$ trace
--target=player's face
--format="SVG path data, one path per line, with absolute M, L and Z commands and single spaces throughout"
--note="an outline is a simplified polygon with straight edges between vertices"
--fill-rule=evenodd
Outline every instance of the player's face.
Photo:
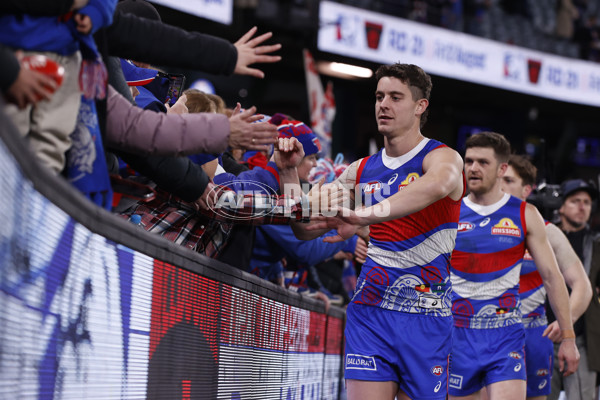
M 376 101 L 375 106 L 376 119 L 379 132 L 386 136 L 393 134 L 401 133 L 419 125 L 419 116 L 424 112 L 429 102 L 425 99 L 414 100 L 408 86 L 397 78 L 393 77 L 384 77 L 379 80 L 375 96 Z
M 574 228 L 579 229 L 583 228 L 589 219 L 591 214 L 592 202 L 591 196 L 585 191 L 579 191 L 567 198 L 559 210 L 559 213 L 563 222 L 566 222 Z
M 304 181 L 308 181 L 309 173 L 312 168 L 317 166 L 317 154 L 314 154 L 304 157 L 300 164 L 297 168 L 297 171 L 299 179 Z
M 495 156 L 495 152 L 492 148 L 484 147 L 474 147 L 467 149 L 465 156 L 465 170 L 467 181 L 467 185 L 470 192 L 477 194 L 484 194 L 490 191 L 497 182 L 497 179 L 502 176 L 505 169 L 498 161 Z
M 502 178 L 502 189 L 503 191 L 521 199 L 521 200 L 525 200 L 531 191 L 531 185 L 523 185 L 523 181 L 521 178 L 509 164 Z

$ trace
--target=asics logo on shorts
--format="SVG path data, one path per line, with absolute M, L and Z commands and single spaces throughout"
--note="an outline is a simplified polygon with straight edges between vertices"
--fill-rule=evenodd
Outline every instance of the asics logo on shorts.
M 366 356 L 354 354 L 346 354 L 346 368 L 351 369 L 370 370 L 375 371 L 377 370 L 376 363 L 374 357 L 370 356 Z
M 544 388 L 546 386 L 547 382 L 547 380 L 543 380 L 538 386 L 538 390 L 539 388 L 540 390 Z
M 515 365 L 514 370 L 516 372 L 520 371 L 522 366 L 519 362 L 518 364 Z
M 434 391 L 436 393 L 440 390 L 442 382 L 440 381 L 437 382 L 439 383 L 435 386 Z

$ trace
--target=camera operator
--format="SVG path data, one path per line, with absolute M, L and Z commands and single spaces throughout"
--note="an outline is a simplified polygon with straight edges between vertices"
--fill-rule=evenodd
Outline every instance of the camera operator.
M 576 337 L 576 343 L 581 356 L 579 367 L 576 373 L 566 378 L 557 372 L 557 362 L 554 363 L 554 372 L 552 376 L 552 392 L 549 399 L 553 400 L 558 399 L 561 387 L 565 390 L 568 400 L 591 399 L 597 399 L 598 391 L 596 381 L 600 368 L 600 304 L 598 296 L 599 291 L 600 267 L 600 233 L 592 231 L 588 224 L 592 210 L 592 203 L 598 196 L 598 190 L 587 182 L 580 179 L 574 179 L 563 182 L 561 186 L 562 198 L 562 204 L 558 210 L 560 221 L 558 225 L 566 235 L 571 245 L 583 263 L 586 272 L 592 284 L 593 292 L 592 300 L 584 315 L 574 326 Z M 555 362 L 557 348 L 555 344 Z

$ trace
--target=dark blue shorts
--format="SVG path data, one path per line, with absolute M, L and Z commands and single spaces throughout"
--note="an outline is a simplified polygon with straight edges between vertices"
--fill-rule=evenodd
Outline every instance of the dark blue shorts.
M 542 337 L 543 332 L 547 326 L 542 326 L 538 327 L 525 329 L 525 354 L 527 378 L 527 397 L 546 396 L 550 395 L 550 384 L 553 365 L 553 342 L 546 337 Z
M 485 386 L 501 381 L 512 380 L 526 380 L 526 372 L 524 356 L 524 329 L 522 324 L 515 324 L 507 327 L 488 329 L 475 329 L 454 327 L 452 339 L 452 349 L 450 366 L 449 393 L 454 396 L 466 396 L 478 391 Z
M 413 399 L 446 399 L 447 389 L 447 374 L 452 332 L 452 317 L 436 317 L 386 310 L 381 308 L 350 303 L 347 310 L 347 321 L 345 333 L 346 344 L 345 365 L 345 378 L 369 381 L 393 381 L 398 383 L 400 389 Z

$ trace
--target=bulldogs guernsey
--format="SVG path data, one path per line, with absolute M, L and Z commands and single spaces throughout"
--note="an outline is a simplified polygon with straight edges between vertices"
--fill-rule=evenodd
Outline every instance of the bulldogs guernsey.
M 548 325 L 545 311 L 545 305 L 546 291 L 544 287 L 542 279 L 530 254 L 526 250 L 521 270 L 519 293 L 521 302 L 521 310 L 524 328 L 531 328 Z M 548 221 L 544 221 L 546 225 L 551 223 Z
M 505 193 L 501 200 L 494 204 L 486 206 L 477 205 L 465 197 L 462 202 L 456 246 L 452 255 L 451 271 L 453 288 L 453 303 L 452 308 L 455 326 L 477 329 L 497 328 L 521 323 L 521 317 L 519 293 L 519 282 L 521 266 L 525 251 L 526 226 L 525 219 L 525 202 Z
M 425 314 L 435 316 L 451 316 L 451 286 L 449 276 L 450 256 L 454 247 L 460 207 L 460 202 L 445 197 L 420 211 L 398 219 L 370 225 L 370 241 L 367 254 L 367 258 L 357 282 L 357 289 L 352 299 L 354 303 L 403 312 Z M 366 206 L 377 203 L 401 190 L 406 186 L 423 175 L 422 163 L 425 156 L 434 149 L 445 145 L 437 141 L 425 138 L 407 154 L 393 158 L 386 155 L 384 150 L 362 160 L 357 171 L 357 178 L 363 202 Z

